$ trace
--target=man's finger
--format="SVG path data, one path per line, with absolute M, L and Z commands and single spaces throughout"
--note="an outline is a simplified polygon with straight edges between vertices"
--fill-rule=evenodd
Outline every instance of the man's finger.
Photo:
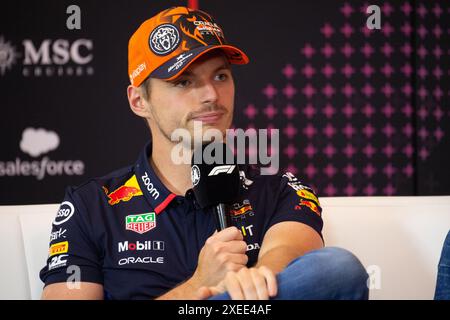
M 240 230 L 234 226 L 233 227 L 229 227 L 223 230 L 222 230 L 213 236 L 216 240 L 222 241 L 243 240 L 243 236 Z
M 244 254 L 240 253 L 231 253 L 227 255 L 227 262 L 229 263 L 236 264 L 242 266 L 246 266 L 246 265 L 248 261 L 248 256 Z
M 255 268 L 251 268 L 253 269 L 250 269 L 251 273 L 251 276 L 256 289 L 257 297 L 258 300 L 268 300 L 269 298 L 268 289 L 265 277 L 262 272 Z
M 276 277 L 272 270 L 264 266 L 263 266 L 259 268 L 259 270 L 263 275 L 267 284 L 268 293 L 270 297 L 274 297 L 278 294 L 277 293 L 278 290 Z
M 208 299 L 210 297 L 214 294 L 211 289 L 212 288 L 205 287 L 201 287 L 197 290 L 196 294 L 196 298 L 202 300 Z
M 225 285 L 226 289 L 232 300 L 244 300 L 244 295 L 239 281 L 236 273 L 229 273 L 226 278 L 225 281 Z
M 212 296 L 220 294 L 224 292 L 225 291 L 221 288 L 217 287 L 209 287 L 210 291 Z
M 245 241 L 239 240 L 231 240 L 233 241 L 229 241 L 224 244 L 225 247 L 228 252 L 237 253 L 246 253 L 247 249 L 247 245 Z
M 237 274 L 244 296 L 245 301 L 246 300 L 255 300 L 258 298 L 255 285 L 249 269 L 243 268 Z

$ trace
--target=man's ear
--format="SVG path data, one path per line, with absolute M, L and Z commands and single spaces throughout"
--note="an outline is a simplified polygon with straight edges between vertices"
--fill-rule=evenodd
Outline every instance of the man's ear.
M 130 107 L 133 112 L 137 115 L 141 117 L 148 118 L 151 116 L 149 106 L 149 102 L 144 100 L 140 88 L 132 85 L 127 86 L 127 94 Z

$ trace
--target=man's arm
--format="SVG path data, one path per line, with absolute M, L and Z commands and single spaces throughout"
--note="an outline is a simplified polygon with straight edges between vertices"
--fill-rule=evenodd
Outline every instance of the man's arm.
M 294 259 L 310 251 L 322 248 L 324 245 L 320 235 L 313 229 L 307 225 L 299 222 L 291 221 L 285 221 L 276 224 L 269 228 L 264 237 L 259 254 L 257 263 L 255 267 L 265 266 L 272 270 L 275 274 L 280 272 Z
M 84 282 L 76 283 L 79 284 L 79 288 L 69 288 L 66 282 L 62 282 L 60 283 L 54 283 L 46 286 L 43 291 L 41 298 L 43 300 L 100 300 L 104 299 L 103 285 L 96 283 Z
M 195 279 L 190 278 L 190 279 L 171 290 L 167 292 L 161 296 L 158 297 L 154 300 L 198 300 L 203 298 L 201 292 L 198 291 L 200 286 L 196 283 Z
M 303 223 L 291 221 L 284 221 L 276 224 L 269 228 L 264 237 L 261 248 L 257 264 L 251 268 L 242 268 L 236 272 L 228 272 L 225 278 L 219 285 L 214 287 L 202 288 L 203 292 L 198 291 L 205 298 L 227 291 L 233 300 L 256 300 L 254 299 L 264 300 L 277 295 L 277 286 L 275 274 L 280 272 L 294 259 L 312 250 L 323 248 L 323 241 L 316 231 Z

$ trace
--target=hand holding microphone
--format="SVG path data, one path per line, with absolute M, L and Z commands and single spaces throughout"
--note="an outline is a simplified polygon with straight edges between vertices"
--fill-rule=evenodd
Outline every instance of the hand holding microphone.
M 209 287 L 218 285 L 225 277 L 230 272 L 236 272 L 245 267 L 248 261 L 248 257 L 246 254 L 247 245 L 240 230 L 235 227 L 229 227 L 219 232 L 216 232 L 208 238 L 201 250 L 199 255 L 197 267 L 193 276 L 190 281 L 194 284 L 194 288 L 198 288 L 204 286 Z
M 247 265 L 248 259 L 246 253 L 247 245 L 240 230 L 235 227 L 230 227 L 228 211 L 228 206 L 238 199 L 240 182 L 239 169 L 229 148 L 224 143 L 209 143 L 195 150 L 192 159 L 191 176 L 193 184 L 193 191 L 197 201 L 202 209 L 211 209 L 215 217 L 217 232 L 208 238 L 199 255 L 198 266 L 191 280 L 195 287 L 204 286 L 214 286 L 224 279 L 226 274 L 231 271 L 236 272 Z

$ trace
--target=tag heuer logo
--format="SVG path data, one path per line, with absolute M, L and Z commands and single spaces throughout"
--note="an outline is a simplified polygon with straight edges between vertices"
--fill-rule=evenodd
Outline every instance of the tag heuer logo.
M 128 230 L 136 232 L 140 234 L 147 232 L 156 227 L 156 218 L 155 213 L 142 213 L 144 214 L 130 215 L 126 216 L 126 230 Z

